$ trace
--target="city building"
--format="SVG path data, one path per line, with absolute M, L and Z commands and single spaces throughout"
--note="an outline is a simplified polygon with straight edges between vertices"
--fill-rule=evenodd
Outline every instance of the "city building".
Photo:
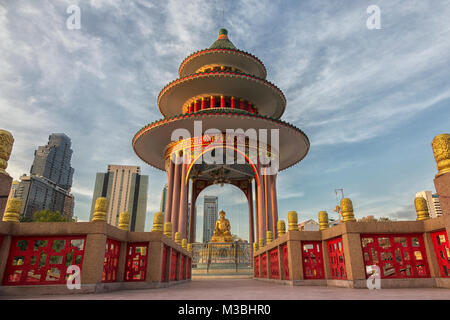
M 168 184 L 165 184 L 165 186 L 163 188 L 161 196 L 160 209 L 161 212 L 165 213 L 166 211 L 166 201 L 168 188 Z
M 54 211 L 58 211 L 63 215 L 69 219 L 73 217 L 74 197 L 70 192 L 74 170 L 71 166 L 71 157 L 73 153 L 71 146 L 71 141 L 69 137 L 63 133 L 54 133 L 49 136 L 48 145 L 40 146 L 35 150 L 33 163 L 30 170 L 30 176 L 24 175 L 20 178 L 20 182 L 12 188 L 11 195 L 20 198 L 22 201 L 21 215 L 31 219 L 36 211 L 47 209 Z
M 203 243 L 206 243 L 210 241 L 212 236 L 214 232 L 216 222 L 218 218 L 218 196 L 204 196 L 203 215 Z
M 130 213 L 130 231 L 144 231 L 146 215 L 147 205 L 148 176 L 140 174 L 140 167 L 136 166 L 118 165 L 108 165 L 107 173 L 97 173 L 94 188 L 90 219 L 92 218 L 97 197 L 106 197 L 109 201 L 107 216 L 107 222 L 112 225 L 118 226 L 119 216 L 121 212 L 126 211 Z
M 319 223 L 312 219 L 309 219 L 298 224 L 298 227 L 300 231 L 319 231 Z
M 440 204 L 438 195 L 437 194 L 433 194 L 432 191 L 422 191 L 417 193 L 416 192 L 416 197 L 423 197 L 427 202 L 428 209 L 430 217 L 431 218 L 435 218 L 441 216 L 442 216 L 442 212 Z

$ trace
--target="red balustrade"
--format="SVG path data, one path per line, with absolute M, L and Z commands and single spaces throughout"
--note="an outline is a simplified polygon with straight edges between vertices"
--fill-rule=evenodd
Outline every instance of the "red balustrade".
M 176 251 L 172 249 L 171 260 L 170 277 L 170 281 L 174 281 L 178 280 L 176 278 L 177 260 L 178 255 L 177 251 Z
M 448 237 L 446 230 L 436 231 L 431 233 L 431 236 L 436 256 L 439 264 L 440 272 L 441 277 L 450 277 L 450 247 Z
M 13 237 L 11 243 L 9 254 L 3 280 L 3 285 L 34 285 L 65 284 L 71 274 L 67 274 L 67 268 L 72 265 L 78 266 L 81 271 L 84 253 L 86 236 L 55 236 L 53 237 Z
M 365 267 L 376 265 L 380 268 L 381 278 L 410 278 L 429 277 L 429 270 L 426 258 L 426 253 L 422 234 L 363 234 L 361 237 L 361 242 Z M 368 277 L 373 273 L 367 270 L 366 277 Z
M 136 242 L 134 243 L 128 243 L 127 248 L 126 258 L 125 273 L 125 281 L 144 281 L 146 278 L 146 274 L 148 255 L 148 242 Z
M 343 247 L 342 241 L 342 237 L 338 237 L 327 241 L 327 246 L 328 250 L 330 267 L 331 271 L 331 279 L 347 279 L 345 263 Z
M 280 279 L 279 267 L 279 263 L 278 248 L 275 248 L 270 251 L 270 264 L 271 278 L 274 279 Z
M 263 253 L 262 256 L 262 274 L 263 278 L 267 278 L 268 274 L 267 273 L 267 253 Z
M 256 256 L 254 259 L 254 277 L 258 278 L 260 276 L 259 267 L 260 267 L 259 264 L 259 256 Z
M 162 266 L 162 270 L 161 281 L 164 282 L 166 281 L 166 266 L 168 258 L 168 255 L 169 251 L 166 245 L 164 245 L 163 252 Z
M 283 263 L 284 271 L 283 269 L 284 275 L 284 280 L 289 280 L 289 263 L 288 250 L 287 243 L 283 245 L 282 245 Z
M 102 280 L 102 282 L 115 282 L 117 279 L 117 273 L 120 250 L 121 243 L 119 241 L 107 238 L 106 244 L 104 262 Z
M 302 242 L 303 262 L 303 269 L 304 279 L 325 279 L 324 272 L 324 268 L 322 250 L 322 245 L 321 241 L 306 241 Z
M 184 280 L 184 274 L 185 260 L 185 256 L 183 255 L 181 255 L 180 268 L 180 275 L 179 279 L 182 280 Z

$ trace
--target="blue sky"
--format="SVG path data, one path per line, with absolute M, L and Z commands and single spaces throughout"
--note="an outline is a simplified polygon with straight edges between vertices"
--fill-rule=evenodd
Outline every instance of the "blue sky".
M 178 66 L 184 58 L 194 51 L 208 47 L 216 39 L 219 27 L 228 28 L 230 38 L 237 47 L 258 56 L 267 67 L 268 80 L 276 84 L 286 95 L 287 107 L 282 119 L 302 129 L 312 142 L 310 152 L 301 163 L 278 175 L 279 216 L 285 220 L 289 210 L 298 211 L 300 220 L 316 218 L 319 211 L 327 210 L 331 216 L 336 203 L 335 188 L 342 188 L 353 201 L 356 217 L 371 215 L 414 220 L 413 198 L 418 190 L 434 190 L 433 178 L 436 171 L 430 142 L 435 135 L 450 131 L 450 1 L 262 1 L 115 1 L 111 0 L 51 1 L 0 0 L 0 127 L 13 132 L 15 143 L 7 171 L 16 179 L 29 172 L 35 148 L 46 143 L 50 132 L 64 132 L 72 139 L 74 176 L 73 191 L 76 197 L 75 214 L 82 220 L 88 219 L 96 171 L 105 171 L 108 164 L 139 165 L 150 178 L 147 222 L 147 229 L 151 228 L 152 216 L 159 208 L 162 187 L 166 182 L 165 173 L 149 167 L 138 159 L 131 147 L 131 138 L 145 124 L 161 118 L 156 105 L 157 95 L 164 85 L 177 78 Z M 219 207 L 226 211 L 232 222 L 234 232 L 246 238 L 248 215 L 244 196 L 230 186 L 225 188 L 212 187 L 201 194 L 219 194 Z M 67 7 L 75 3 L 81 8 L 81 30 L 66 29 Z M 367 7 L 374 4 L 381 8 L 381 30 L 370 30 L 366 27 Z M 201 220 L 202 207 L 199 201 L 198 212 Z

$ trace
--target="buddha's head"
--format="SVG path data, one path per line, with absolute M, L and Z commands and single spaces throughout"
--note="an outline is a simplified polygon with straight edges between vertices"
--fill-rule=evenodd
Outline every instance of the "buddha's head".
M 222 209 L 219 213 L 220 218 L 224 218 L 225 217 L 225 213 Z

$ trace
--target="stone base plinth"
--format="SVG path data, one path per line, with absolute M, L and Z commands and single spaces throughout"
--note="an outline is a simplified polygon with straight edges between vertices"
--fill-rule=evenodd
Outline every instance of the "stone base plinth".
M 436 178 L 435 177 L 434 181 L 436 192 L 437 193 L 439 197 L 439 201 L 440 205 L 443 215 L 450 215 L 450 173 L 446 173 Z
M 13 178 L 6 174 L 0 173 L 0 221 L 2 220 L 4 212 L 10 191 Z

